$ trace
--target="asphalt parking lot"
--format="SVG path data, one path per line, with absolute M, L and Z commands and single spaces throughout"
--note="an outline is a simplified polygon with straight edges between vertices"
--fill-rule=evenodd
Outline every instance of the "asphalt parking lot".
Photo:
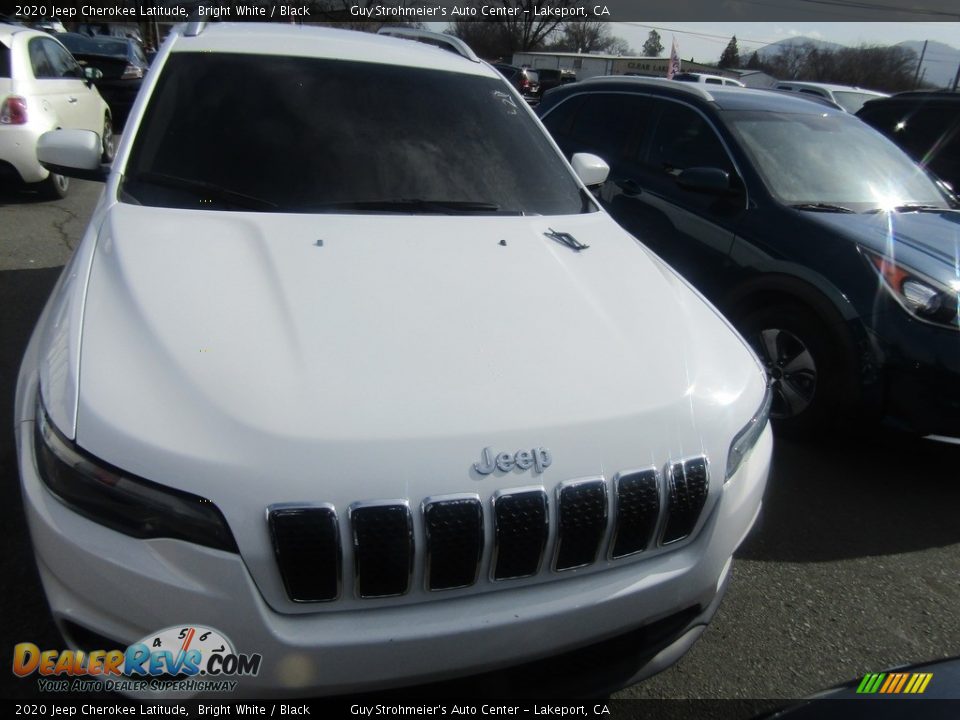
M 714 621 L 695 648 L 675 667 L 618 695 L 631 698 L 797 698 L 850 679 L 904 663 L 960 655 L 960 485 L 955 474 L 960 448 L 878 432 L 856 432 L 814 445 L 777 438 L 773 469 L 760 522 L 738 553 L 727 597 Z M 74 180 L 69 197 L 59 202 L 42 201 L 24 192 L 0 192 L 0 481 L 0 521 L 5 537 L 0 574 L 4 589 L 0 595 L 0 658 L 18 642 L 30 641 L 44 648 L 61 645 L 49 617 L 34 566 L 21 508 L 12 433 L 13 391 L 19 360 L 34 323 L 62 267 L 79 240 L 100 191 L 101 185 Z M 0 671 L 0 697 L 35 697 L 36 685 Z

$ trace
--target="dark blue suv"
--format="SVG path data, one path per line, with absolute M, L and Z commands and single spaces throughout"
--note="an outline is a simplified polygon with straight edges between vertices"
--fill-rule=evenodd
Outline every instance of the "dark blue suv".
M 960 436 L 960 329 L 957 310 L 960 287 L 960 213 L 954 199 L 893 143 L 851 115 L 805 99 L 750 89 L 700 86 L 646 78 L 597 78 L 547 92 L 537 112 L 567 156 L 584 151 L 600 156 L 611 166 L 608 180 L 597 190 L 603 205 L 617 221 L 682 274 L 727 315 L 765 361 L 775 391 L 773 413 L 782 431 L 809 432 L 846 418 L 871 413 L 900 428 L 925 435 Z

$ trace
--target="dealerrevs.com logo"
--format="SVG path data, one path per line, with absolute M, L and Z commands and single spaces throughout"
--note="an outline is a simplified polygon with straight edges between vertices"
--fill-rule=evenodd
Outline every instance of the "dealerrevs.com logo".
M 231 641 L 216 629 L 196 625 L 170 627 L 147 636 L 125 649 L 100 649 L 87 652 L 68 650 L 42 650 L 33 643 L 20 643 L 14 647 L 13 674 L 23 678 L 38 675 L 38 689 L 47 692 L 83 691 L 232 692 L 239 682 L 234 678 L 256 676 L 260 671 L 262 656 L 257 653 L 251 654 L 237 653 Z

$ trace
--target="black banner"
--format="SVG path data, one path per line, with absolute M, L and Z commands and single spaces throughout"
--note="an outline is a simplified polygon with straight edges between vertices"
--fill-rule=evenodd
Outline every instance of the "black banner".
M 58 0 L 31 2 L 2 1 L 7 13 L 16 19 L 25 21 L 60 20 L 116 22 L 145 20 L 181 22 L 196 14 L 209 19 L 302 22 L 346 21 L 447 22 L 455 21 L 542 20 L 575 21 L 587 20 L 664 22 L 673 21 L 701 21 L 752 22 L 756 21 L 951 22 L 960 21 L 960 5 L 954 0 L 923 0 L 907 3 L 896 0 L 674 0 L 239 0 Z
M 902 718 L 914 720 L 955 720 L 960 712 L 960 700 L 882 699 L 819 700 L 794 702 L 767 700 L 573 700 L 566 701 L 514 700 L 386 700 L 367 697 L 363 699 L 348 698 L 280 701 L 273 700 L 159 701 L 64 699 L 25 701 L 5 701 L 7 715 L 20 718 L 45 718 L 90 717 L 107 718 L 130 717 L 211 718 L 247 716 L 251 717 L 292 718 L 320 717 L 365 720 L 396 720 L 400 718 L 523 718 L 529 720 L 568 720 L 572 718 L 608 718 L 612 720 L 761 720 L 780 718 L 787 720 L 892 720 Z

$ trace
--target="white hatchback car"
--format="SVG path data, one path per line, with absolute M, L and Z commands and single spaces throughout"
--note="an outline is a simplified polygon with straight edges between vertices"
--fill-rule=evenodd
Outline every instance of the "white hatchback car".
M 458 40 L 424 31 L 393 30 L 446 48 L 400 38 L 290 25 L 192 24 L 168 37 L 146 80 L 86 234 L 57 284 L 25 354 L 17 391 L 17 438 L 24 499 L 41 575 L 55 622 L 72 648 L 123 647 L 162 628 L 207 626 L 263 657 L 258 675 L 242 677 L 238 693 L 304 695 L 373 690 L 474 674 L 596 647 L 627 634 L 629 650 L 559 679 L 578 691 L 601 678 L 607 690 L 671 665 L 693 644 L 715 612 L 730 575 L 731 557 L 759 514 L 772 450 L 765 372 L 745 342 L 699 294 L 599 209 L 588 189 L 609 170 L 595 156 L 579 155 L 569 165 L 517 91 Z M 44 136 L 38 153 L 49 166 L 89 177 L 99 172 L 95 135 L 60 130 Z
M 0 23 L 0 179 L 32 185 L 49 197 L 62 198 L 68 190 L 68 178 L 61 174 L 51 173 L 38 162 L 36 154 L 37 139 L 45 132 L 60 128 L 83 129 L 95 132 L 100 139 L 102 159 L 106 162 L 112 161 L 114 151 L 111 112 L 92 82 L 93 74 L 89 77 L 63 45 L 49 34 L 19 26 Z M 90 73 L 99 72 L 91 68 Z

